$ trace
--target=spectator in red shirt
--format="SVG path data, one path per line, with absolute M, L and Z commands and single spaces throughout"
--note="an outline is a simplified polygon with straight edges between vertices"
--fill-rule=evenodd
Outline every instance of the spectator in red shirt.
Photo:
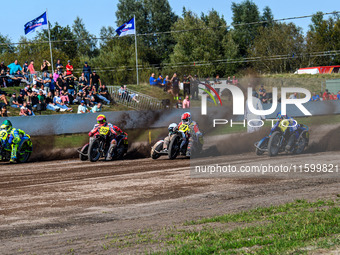
M 69 76 L 67 75 L 72 75 L 73 71 L 73 65 L 72 67 L 71 62 L 72 61 L 68 60 L 68 64 L 66 66 L 66 75 Z
M 333 93 L 330 95 L 330 100 L 337 100 L 337 95 Z
M 327 88 L 323 94 L 323 101 L 329 100 L 329 93 Z

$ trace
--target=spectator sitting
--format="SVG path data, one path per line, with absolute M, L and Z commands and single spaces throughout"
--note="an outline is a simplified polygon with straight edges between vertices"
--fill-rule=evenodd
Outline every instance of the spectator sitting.
M 22 69 L 20 65 L 18 64 L 18 60 L 15 60 L 14 62 L 9 65 L 8 66 L 9 70 L 10 68 L 10 75 L 15 75 L 19 69 L 20 72 L 21 70 L 22 72 Z
M 33 84 L 32 91 L 33 92 L 39 93 L 39 87 L 38 89 L 37 84 Z
M 59 95 L 59 91 L 57 91 L 56 90 L 55 95 L 53 99 L 54 104 L 60 108 L 60 111 L 70 111 L 71 113 L 72 109 L 72 108 L 67 107 L 64 103 Z
M 190 108 L 190 100 L 188 94 L 183 101 L 182 107 L 183 109 L 188 108 Z
M 180 109 L 181 107 L 182 109 L 182 101 L 180 96 L 176 104 L 176 108 Z
M 157 86 L 162 87 L 163 79 L 162 75 L 160 73 L 159 76 L 156 81 L 157 85 Z
M 39 93 L 35 92 L 32 92 L 32 96 L 30 98 L 31 104 L 35 109 L 39 103 L 39 101 L 38 94 L 42 94 L 43 96 L 43 91 L 41 90 L 39 90 Z
M 80 114 L 83 114 L 87 112 L 90 112 L 85 105 L 85 101 L 83 99 L 80 103 L 80 105 L 78 107 L 78 112 L 76 113 Z
M 18 103 L 18 104 L 22 106 L 25 101 L 25 99 L 23 93 L 20 93 L 17 99 Z
M 238 81 L 234 75 L 233 77 L 232 84 L 237 86 L 238 85 Z
M 43 86 L 43 80 L 40 78 L 36 76 L 38 75 L 34 75 L 33 78 L 33 82 L 32 83 L 33 85 L 37 85 L 38 88 L 42 88 L 40 87 Z
M 163 83 L 164 91 L 165 91 L 169 93 L 171 93 L 171 85 L 170 80 L 168 75 L 167 74 L 164 80 L 163 79 Z
M 260 90 L 259 88 L 259 93 L 258 93 L 260 98 L 260 100 L 263 95 L 263 93 L 266 93 L 266 90 L 262 84 Z
M 340 91 L 338 91 L 337 98 L 339 101 L 340 99 Z
M 337 100 L 337 95 L 334 93 L 333 93 L 330 95 L 331 99 L 332 100 Z
M 153 86 L 157 85 L 157 79 L 155 79 L 155 75 L 156 74 L 152 73 L 150 79 L 149 77 L 149 82 L 151 86 Z
M 68 94 L 62 90 L 61 92 L 60 90 L 60 97 L 63 103 L 68 106 L 70 104 L 70 100 Z
M 216 78 L 214 80 L 214 84 L 222 84 L 222 82 L 220 80 L 220 76 L 218 75 L 216 75 Z
M 0 68 L 0 72 L 3 71 L 5 72 L 3 73 L 6 73 L 8 69 L 8 68 L 4 63 L 4 61 L 1 61 Z
M 55 111 L 58 112 L 60 111 L 60 107 L 57 106 L 53 101 L 53 96 L 51 90 L 48 94 L 48 95 L 45 100 L 46 104 L 46 109 L 49 110 Z
M 19 115 L 22 116 L 32 116 L 33 112 L 29 109 L 28 110 L 27 103 L 26 101 L 22 103 L 24 104 L 21 106 Z
M 320 101 L 320 97 L 315 91 L 314 94 L 312 98 L 312 101 Z
M 87 86 L 88 82 L 87 77 L 86 79 L 84 72 L 83 74 L 82 72 L 81 77 L 79 77 L 78 83 L 78 87 L 79 91 L 82 90 L 82 91 L 87 90 L 88 86 L 88 84 Z
M 7 85 L 7 78 L 8 78 L 6 74 L 5 70 L 1 70 L 0 75 L 0 85 L 1 87 L 5 87 L 6 89 Z
M 1 117 L 8 117 L 7 107 L 5 105 L 1 107 Z
M 27 84 L 31 84 L 30 83 L 20 71 L 18 70 L 16 74 L 12 77 L 13 81 L 13 85 L 15 86 L 19 86 L 21 82 L 23 82 Z
M 139 95 L 134 93 L 129 93 L 127 89 L 127 87 L 128 86 L 124 85 L 124 90 L 126 94 L 128 102 L 129 101 L 131 101 L 131 99 L 136 102 L 139 103 L 139 101 L 135 98 Z
M 30 112 L 30 116 L 35 116 L 35 114 L 34 114 L 32 106 L 30 102 L 27 102 L 27 107 Z
M 12 80 L 13 76 L 14 75 L 10 75 L 10 71 L 8 70 L 7 69 L 6 76 L 6 83 L 7 87 L 13 87 L 14 85 L 13 78 Z
M 13 93 L 11 97 L 9 102 L 11 107 L 16 108 L 20 108 L 22 105 L 19 104 L 17 99 L 16 97 L 16 93 Z
M 93 113 L 100 112 L 102 107 L 102 105 L 103 104 L 99 103 L 98 104 L 93 107 L 92 106 L 91 112 Z
M 292 94 L 291 94 L 289 98 L 290 99 L 297 99 L 297 93 L 296 92 Z
M 108 106 L 110 104 L 110 100 L 107 98 L 109 95 L 108 91 L 105 85 L 101 85 L 98 91 L 98 94 L 96 95 L 100 100 L 105 102 Z
M 127 99 L 127 91 L 125 91 L 124 86 L 125 85 L 121 85 L 120 90 L 119 88 L 118 92 L 120 99 L 124 100 Z
M 232 80 L 230 76 L 227 78 L 227 84 L 232 84 Z

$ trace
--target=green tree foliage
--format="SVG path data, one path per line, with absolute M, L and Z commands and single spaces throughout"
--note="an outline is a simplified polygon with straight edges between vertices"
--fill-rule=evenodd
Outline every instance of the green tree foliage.
M 261 72 L 271 73 L 278 72 L 289 72 L 298 68 L 302 60 L 301 56 L 304 51 L 304 39 L 301 28 L 298 27 L 292 23 L 287 24 L 283 23 L 277 23 L 269 27 L 263 27 L 259 28 L 258 35 L 255 39 L 252 46 L 248 52 L 251 57 L 261 58 L 252 64 L 255 69 Z
M 323 19 L 323 14 L 319 12 L 315 14 L 312 18 L 312 23 L 310 26 L 310 30 L 308 31 L 306 40 L 307 42 L 307 53 L 318 52 L 330 51 L 335 50 L 340 50 L 340 19 L 339 15 L 335 15 L 327 20 Z M 309 57 L 308 65 L 312 66 L 323 65 L 334 65 L 340 63 L 340 55 L 330 55 L 326 54 L 319 54 L 321 56 Z
M 190 11 L 183 12 L 184 16 L 177 21 L 173 26 L 173 30 L 187 30 L 189 31 L 178 33 L 173 33 L 176 43 L 173 53 L 171 56 L 171 64 L 180 67 L 181 72 L 191 73 L 193 72 L 197 73 L 201 76 L 210 76 L 217 73 L 221 75 L 225 74 L 225 65 L 222 61 L 224 57 L 225 47 L 222 42 L 227 40 L 226 37 L 227 34 L 226 23 L 222 17 L 220 17 L 216 11 L 212 10 L 207 16 L 204 15 L 200 18 L 195 14 Z
M 233 2 L 231 7 L 233 14 L 232 20 L 233 20 L 232 24 L 234 27 L 234 38 L 235 42 L 239 45 L 240 54 L 243 58 L 247 56 L 247 49 L 251 46 L 253 41 L 258 33 L 258 29 L 260 25 L 256 24 L 242 25 L 240 24 L 247 23 L 252 23 L 261 21 L 260 13 L 256 4 L 249 0 L 246 0 L 238 4 Z
M 91 57 L 95 56 L 98 52 L 97 48 L 96 47 L 97 40 L 94 40 L 95 36 L 90 34 L 86 29 L 82 19 L 78 17 L 74 20 L 74 24 L 72 26 L 72 31 L 77 39 L 78 39 L 77 43 L 78 53 L 84 56 Z

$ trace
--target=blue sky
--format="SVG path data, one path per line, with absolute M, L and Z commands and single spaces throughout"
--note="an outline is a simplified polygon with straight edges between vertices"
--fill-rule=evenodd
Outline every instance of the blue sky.
M 20 36 L 24 36 L 24 24 L 42 14 L 47 8 L 50 22 L 53 24 L 57 21 L 60 25 L 64 26 L 73 24 L 74 19 L 78 16 L 83 19 L 86 27 L 92 34 L 98 36 L 101 27 L 110 25 L 116 27 L 115 13 L 117 9 L 117 1 L 107 0 L 92 1 L 84 0 L 71 0 L 67 1 L 61 0 L 57 1 L 37 0 L 28 1 L 26 0 L 16 0 L 14 5 L 13 1 L 1 1 L 2 12 L 0 16 L 0 20 L 2 25 L 0 32 L 3 35 L 7 35 L 15 42 L 19 41 Z M 318 11 L 327 12 L 340 11 L 339 0 L 327 0 L 324 4 L 319 1 L 313 0 L 286 0 L 282 1 L 276 0 L 264 0 L 258 1 L 254 1 L 259 8 L 261 12 L 265 6 L 269 6 L 272 10 L 275 19 L 313 14 Z M 171 7 L 176 14 L 181 15 L 183 6 L 198 14 L 202 12 L 207 13 L 209 10 L 214 9 L 224 16 L 228 24 L 232 22 L 231 2 L 239 3 L 243 0 L 215 0 L 211 1 L 201 0 L 169 0 Z M 310 23 L 310 18 L 295 21 L 293 22 L 302 28 L 306 32 Z M 30 39 L 36 34 L 26 36 Z

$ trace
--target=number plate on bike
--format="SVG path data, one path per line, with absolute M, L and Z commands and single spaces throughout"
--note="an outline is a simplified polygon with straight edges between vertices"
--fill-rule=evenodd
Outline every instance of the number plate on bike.
M 109 127 L 101 127 L 99 130 L 100 135 L 107 135 L 109 132 Z
M 0 137 L 2 140 L 6 140 L 8 135 L 8 134 L 5 130 L 1 130 L 3 131 L 0 131 Z
M 179 127 L 179 131 L 184 132 L 188 131 L 189 127 L 188 125 L 183 124 Z

